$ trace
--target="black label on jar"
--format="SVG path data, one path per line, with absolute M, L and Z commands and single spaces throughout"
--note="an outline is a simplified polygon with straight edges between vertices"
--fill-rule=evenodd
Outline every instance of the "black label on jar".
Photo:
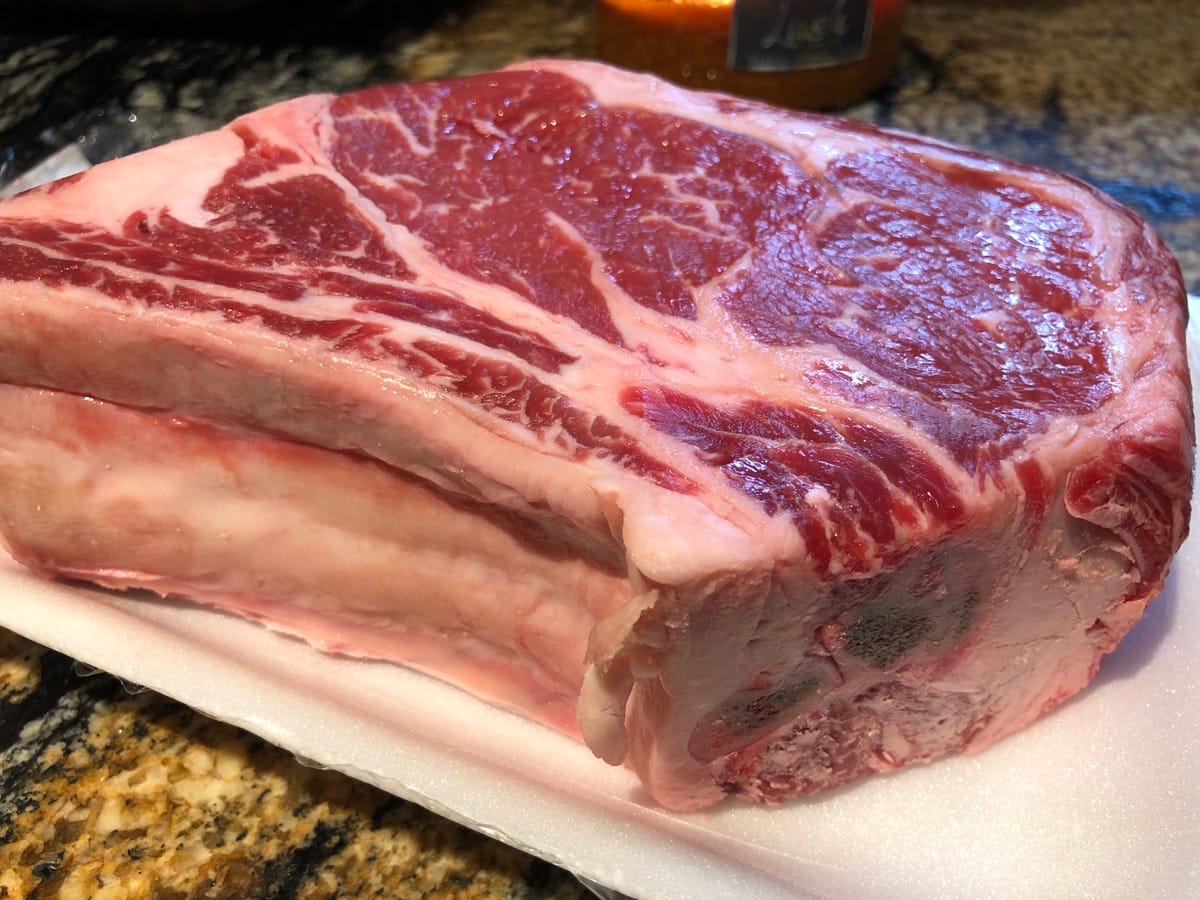
M 727 62 L 729 69 L 752 71 L 785 71 L 843 64 L 865 58 L 869 46 L 872 0 L 734 0 Z

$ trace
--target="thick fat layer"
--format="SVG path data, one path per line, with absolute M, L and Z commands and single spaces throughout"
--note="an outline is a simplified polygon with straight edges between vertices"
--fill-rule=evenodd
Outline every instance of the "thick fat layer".
M 542 436 L 463 408 L 436 386 L 359 358 L 275 334 L 256 333 L 252 324 L 153 310 L 127 312 L 90 287 L 71 290 L 72 304 L 53 301 L 58 289 L 36 284 L 14 284 L 0 292 L 0 371 L 13 381 L 98 396 L 125 405 L 230 421 L 318 446 L 366 454 L 462 496 L 524 513 L 557 515 L 564 530 L 575 530 L 611 554 L 636 546 L 636 567 L 660 581 L 680 581 L 705 564 L 725 569 L 744 569 L 768 563 L 766 548 L 754 542 L 748 501 L 723 502 L 721 495 L 700 497 L 687 492 L 645 490 L 601 456 L 570 450 L 572 439 L 551 434 Z M 539 414 L 556 431 L 553 420 L 567 405 L 551 399 Z M 773 528 L 784 547 L 798 545 L 795 532 L 784 523 Z M 493 402 L 506 406 L 504 385 L 496 385 Z M 691 527 L 662 527 L 683 522 Z
M 621 560 L 598 561 L 533 521 L 451 497 L 372 461 L 173 416 L 149 414 L 70 394 L 0 386 L 0 417 L 6 432 L 0 451 L 0 533 L 17 558 L 45 574 L 187 597 L 249 616 L 334 652 L 404 661 L 567 733 L 578 734 L 575 708 L 593 623 L 629 601 L 629 587 Z

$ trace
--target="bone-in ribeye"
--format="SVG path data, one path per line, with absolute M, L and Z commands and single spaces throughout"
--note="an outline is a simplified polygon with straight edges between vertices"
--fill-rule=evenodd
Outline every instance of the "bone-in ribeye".
M 1158 590 L 1187 526 L 1193 441 L 1178 267 L 1153 232 L 1114 201 L 1069 178 L 854 123 L 681 90 L 593 63 L 539 62 L 466 79 L 303 98 L 253 113 L 224 128 L 104 165 L 0 205 L 0 530 L 15 557 L 44 574 L 184 596 L 252 616 L 330 650 L 402 660 L 582 738 L 604 760 L 629 763 L 661 804 L 688 810 L 733 794 L 775 801 L 950 752 L 980 750 L 1078 692 Z

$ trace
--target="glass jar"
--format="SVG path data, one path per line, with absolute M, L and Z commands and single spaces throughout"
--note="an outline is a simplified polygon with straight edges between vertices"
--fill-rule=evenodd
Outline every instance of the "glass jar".
M 713 89 L 763 99 L 774 104 L 807 109 L 834 109 L 859 101 L 884 85 L 896 66 L 906 0 L 598 0 L 598 51 L 602 59 L 623 67 L 651 72 L 686 86 Z

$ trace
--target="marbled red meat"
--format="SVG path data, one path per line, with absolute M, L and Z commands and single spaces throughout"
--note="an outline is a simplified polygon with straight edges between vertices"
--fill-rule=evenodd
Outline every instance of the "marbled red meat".
M 867 125 L 688 91 L 590 62 L 536 62 L 465 79 L 302 98 L 249 114 L 227 127 L 103 166 L 0 205 L 0 530 L 13 554 L 42 573 L 180 595 L 252 616 L 332 650 L 404 661 L 582 738 L 604 760 L 628 763 L 662 804 L 688 810 L 733 794 L 774 801 L 951 752 L 980 750 L 1078 692 L 1158 590 L 1187 527 L 1193 443 L 1179 268 L 1153 232 L 1127 209 L 1073 179 Z

